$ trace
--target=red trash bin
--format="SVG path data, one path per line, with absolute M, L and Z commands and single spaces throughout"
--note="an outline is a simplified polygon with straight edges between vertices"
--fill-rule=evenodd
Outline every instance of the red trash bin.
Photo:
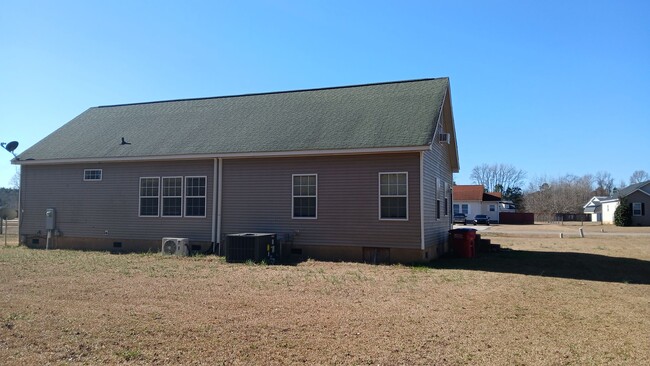
M 472 258 L 476 256 L 475 240 L 476 236 L 476 229 L 466 228 L 460 228 L 458 229 L 449 230 L 452 236 L 452 244 L 453 253 L 457 256 L 464 258 Z

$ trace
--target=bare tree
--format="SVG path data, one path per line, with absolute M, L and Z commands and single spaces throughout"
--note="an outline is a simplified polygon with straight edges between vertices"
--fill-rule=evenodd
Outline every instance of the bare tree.
M 630 184 L 634 184 L 643 182 L 649 180 L 650 180 L 650 176 L 646 171 L 642 170 L 638 170 L 633 172 L 630 178 Z
M 12 177 L 9 182 L 10 187 L 15 189 L 19 189 L 20 187 L 20 182 L 21 172 L 18 168 L 15 173 Z
M 556 213 L 582 213 L 583 205 L 590 199 L 593 194 L 593 184 L 591 175 L 587 175 L 580 177 L 572 175 L 567 175 L 562 177 L 550 179 L 546 177 L 533 179 L 530 183 L 527 191 L 524 197 L 524 202 L 528 211 L 535 213 L 537 218 L 541 220 L 552 220 Z
M 594 194 L 598 196 L 608 196 L 611 194 L 614 187 L 614 179 L 609 172 L 599 171 L 594 177 L 596 185 L 596 190 L 595 188 Z
M 520 187 L 527 174 L 522 170 L 518 169 L 511 165 L 507 164 L 483 164 L 473 168 L 470 178 L 475 184 L 482 184 L 488 192 L 492 192 L 500 188 L 504 192 L 507 188 Z

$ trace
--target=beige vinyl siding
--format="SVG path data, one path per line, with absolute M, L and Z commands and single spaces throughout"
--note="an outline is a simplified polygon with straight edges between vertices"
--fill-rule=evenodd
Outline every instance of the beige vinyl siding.
M 213 160 L 191 161 L 83 164 L 49 166 L 35 165 L 22 167 L 22 173 L 21 206 L 22 210 L 21 235 L 45 234 L 45 208 L 54 208 L 56 212 L 56 226 L 63 237 L 107 238 L 144 240 L 166 237 L 187 237 L 192 240 L 211 241 Z M 139 195 L 140 177 L 169 177 L 172 176 L 207 176 L 206 217 L 139 217 Z M 102 181 L 84 182 L 84 169 L 102 169 Z
M 424 188 L 423 186 L 424 202 L 424 234 L 425 248 L 433 245 L 437 245 L 446 242 L 448 237 L 448 232 L 451 228 L 451 220 L 453 213 L 451 198 L 447 192 L 448 215 L 445 217 L 445 187 L 451 187 L 453 180 L 450 165 L 449 144 L 437 142 L 437 136 L 433 142 L 431 150 L 423 152 Z M 436 200 L 440 200 L 440 220 L 436 216 Z M 436 186 L 436 177 L 441 182 L 439 191 Z
M 284 234 L 295 234 L 294 245 L 355 246 L 408 248 L 419 248 L 421 244 L 419 204 L 419 153 L 386 154 L 259 159 L 235 159 L 223 161 L 223 213 L 222 234 L 246 232 L 272 232 Z M 379 220 L 379 172 L 408 172 L 408 221 Z M 317 218 L 308 220 L 292 219 L 292 174 L 318 174 L 318 196 Z

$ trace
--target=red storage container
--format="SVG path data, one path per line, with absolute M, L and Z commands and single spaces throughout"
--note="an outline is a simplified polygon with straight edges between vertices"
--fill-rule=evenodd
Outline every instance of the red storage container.
M 471 258 L 475 257 L 476 253 L 475 243 L 476 235 L 476 229 L 466 228 L 462 228 L 458 229 L 449 230 L 452 236 L 452 245 L 453 253 L 457 256 L 464 258 Z

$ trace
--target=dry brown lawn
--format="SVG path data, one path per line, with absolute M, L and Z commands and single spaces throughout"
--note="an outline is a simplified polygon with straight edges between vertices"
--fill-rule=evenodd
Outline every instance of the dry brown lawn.
M 222 258 L 212 256 L 179 258 L 150 254 L 113 255 L 106 253 L 56 250 L 33 250 L 16 246 L 14 234 L 8 246 L 0 246 L 0 363 L 8 365 L 125 364 L 180 364 L 277 365 L 288 364 L 473 365 L 478 364 L 521 365 L 650 365 L 650 236 L 632 235 L 573 238 L 519 236 L 503 227 L 482 234 L 510 250 L 474 259 L 441 259 L 428 266 L 379 266 L 351 263 L 332 263 L 309 261 L 291 266 L 273 266 L 225 263 Z

